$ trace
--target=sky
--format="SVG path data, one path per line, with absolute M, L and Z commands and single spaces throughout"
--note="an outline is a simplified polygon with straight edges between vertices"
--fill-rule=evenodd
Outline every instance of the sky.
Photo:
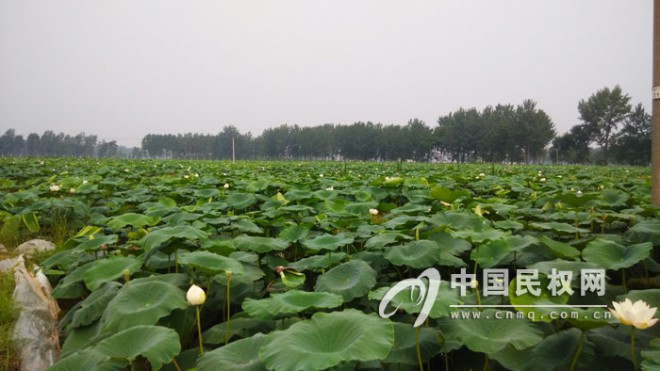
M 261 134 L 264 129 L 284 124 L 310 126 L 330 123 L 347 125 L 357 121 L 403 125 L 415 117 L 435 128 L 438 118 L 458 109 L 501 104 L 519 104 L 531 98 L 550 116 L 560 134 L 580 123 L 577 104 L 602 88 L 620 85 L 633 104 L 642 103 L 650 113 L 652 76 L 652 0 L 296 0 L 184 1 L 162 0 L 0 0 L 0 132 L 12 128 L 24 136 L 51 130 L 74 135 L 83 132 L 130 147 L 139 145 L 146 133 L 219 133 L 225 125 L 234 125 L 243 133 Z

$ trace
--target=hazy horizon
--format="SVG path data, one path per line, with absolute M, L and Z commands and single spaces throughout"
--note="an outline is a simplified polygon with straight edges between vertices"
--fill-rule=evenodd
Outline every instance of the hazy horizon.
M 169 1 L 104 2 L 100 1 L 57 2 L 41 1 L 0 1 L 0 131 L 13 128 L 21 135 L 48 130 L 74 135 L 82 131 L 128 147 L 139 146 L 144 134 L 217 133 L 226 125 L 234 125 L 242 132 L 259 136 L 264 129 L 285 124 L 307 126 L 329 123 L 348 125 L 358 121 L 401 125 L 417 117 L 433 128 L 438 117 L 458 109 L 500 104 L 519 104 L 531 98 L 551 117 L 560 134 L 579 122 L 577 104 L 601 88 L 619 85 L 631 98 L 631 104 L 642 103 L 648 111 L 651 105 L 652 1 L 599 0 L 540 2 L 509 0 L 499 2 L 431 1 L 341 1 L 327 2 L 294 0 L 281 2 L 254 1 L 189 3 Z

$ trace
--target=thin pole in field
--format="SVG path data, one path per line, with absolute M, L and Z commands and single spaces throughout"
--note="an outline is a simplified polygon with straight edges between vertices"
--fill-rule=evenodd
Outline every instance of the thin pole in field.
M 653 25 L 653 92 L 652 115 L 652 192 L 651 190 L 652 202 L 655 205 L 660 205 L 660 0 L 654 0 Z
M 232 137 L 232 163 L 235 163 L 235 137 Z

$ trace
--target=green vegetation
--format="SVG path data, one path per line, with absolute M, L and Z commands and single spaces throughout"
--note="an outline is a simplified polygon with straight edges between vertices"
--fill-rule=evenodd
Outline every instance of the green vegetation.
M 15 352 L 12 339 L 14 324 L 17 318 L 17 310 L 12 300 L 12 296 L 14 289 L 14 277 L 12 273 L 4 273 L 0 272 L 0 371 L 11 371 L 19 369 L 19 360 L 18 356 Z M 7 257 L 0 254 L 0 260 Z
M 612 305 L 612 300 L 643 300 L 653 307 L 659 307 L 660 210 L 650 204 L 650 177 L 648 168 L 389 163 L 144 161 L 53 159 L 0 159 L 0 221 L 20 220 L 20 232 L 37 236 L 65 228 L 58 252 L 40 263 L 54 286 L 53 294 L 67 311 L 59 324 L 62 335 L 62 358 L 51 370 L 83 369 L 92 366 L 109 368 L 218 369 L 230 364 L 232 369 L 502 369 L 631 369 L 630 328 L 610 317 L 606 308 L 542 308 L 528 305 Z M 654 338 L 660 337 L 660 325 L 635 332 L 634 350 L 638 364 L 658 363 Z M 500 294 L 487 294 L 486 269 L 499 269 L 509 273 Z M 523 268 L 539 271 L 539 293 L 517 292 Z M 603 290 L 588 290 L 582 295 L 584 269 L 603 269 Z M 194 307 L 186 301 L 186 293 L 193 282 L 207 293 L 204 303 Z M 452 275 L 474 274 L 479 283 L 452 288 Z M 557 282 L 555 270 L 571 274 L 566 280 Z M 438 270 L 442 282 L 432 281 L 430 267 Z M 428 316 L 413 328 L 423 309 Z

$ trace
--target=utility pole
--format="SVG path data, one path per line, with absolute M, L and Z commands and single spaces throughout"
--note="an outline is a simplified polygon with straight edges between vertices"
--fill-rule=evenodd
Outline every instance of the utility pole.
M 654 0 L 653 23 L 653 88 L 652 117 L 652 193 L 651 191 L 652 204 L 656 205 L 660 205 L 660 0 Z
M 232 136 L 232 163 L 235 163 L 235 138 L 236 137 Z

